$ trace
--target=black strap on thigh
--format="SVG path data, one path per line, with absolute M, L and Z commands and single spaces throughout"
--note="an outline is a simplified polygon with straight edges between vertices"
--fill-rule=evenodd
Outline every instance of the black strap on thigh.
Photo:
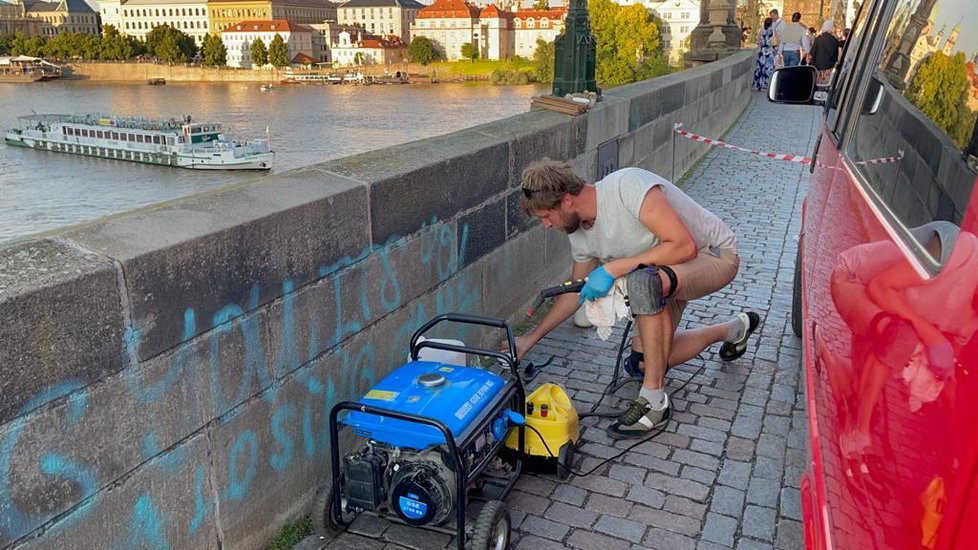
M 664 297 L 667 299 L 669 298 L 676 292 L 678 284 L 678 279 L 676 274 L 672 268 L 668 266 L 658 266 L 659 270 L 663 271 L 667 276 L 670 282 L 670 292 Z
M 629 364 L 632 368 L 632 370 L 638 370 L 639 363 L 644 362 L 644 353 L 638 351 L 632 350 L 627 360 Z

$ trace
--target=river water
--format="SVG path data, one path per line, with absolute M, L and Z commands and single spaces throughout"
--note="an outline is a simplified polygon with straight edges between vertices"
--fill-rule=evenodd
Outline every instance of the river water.
M 387 85 L 369 86 L 282 85 L 263 93 L 257 83 L 169 83 L 164 86 L 150 86 L 140 83 L 100 83 L 67 81 L 0 85 L 0 125 L 5 129 L 17 126 L 17 116 L 36 113 L 105 113 L 169 119 L 191 114 L 195 120 L 220 122 L 236 140 L 265 136 L 267 128 L 276 155 L 274 173 L 410 141 L 443 134 L 528 111 L 531 97 L 548 91 L 538 86 L 492 86 L 484 84 Z M 35 233 L 86 221 L 153 203 L 185 196 L 244 180 L 267 177 L 268 173 L 195 171 L 24 149 L 0 144 L 0 244 Z

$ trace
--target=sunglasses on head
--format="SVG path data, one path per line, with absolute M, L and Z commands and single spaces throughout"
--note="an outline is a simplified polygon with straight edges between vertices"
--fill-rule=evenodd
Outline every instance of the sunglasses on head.
M 528 199 L 532 198 L 533 194 L 539 191 L 539 190 L 530 189 L 522 185 L 520 187 L 524 197 Z

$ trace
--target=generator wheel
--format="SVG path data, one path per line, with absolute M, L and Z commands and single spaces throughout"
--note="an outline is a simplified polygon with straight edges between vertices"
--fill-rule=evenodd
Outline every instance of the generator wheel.
M 331 513 L 331 505 L 334 485 L 332 483 L 327 486 L 320 488 L 317 492 L 313 502 L 311 514 L 311 522 L 314 532 L 320 535 L 331 537 L 335 537 L 345 531 L 346 525 L 342 525 L 336 522 Z M 351 516 L 347 522 L 347 526 L 353 520 L 355 516 Z M 342 513 L 342 502 L 341 504 L 341 515 Z M 344 521 L 348 518 L 343 517 Z
M 503 501 L 492 500 L 485 503 L 478 515 L 476 522 L 472 539 L 468 546 L 468 550 L 506 550 L 509 546 L 511 523 L 511 517 L 507 506 Z
M 576 453 L 575 448 L 576 446 L 574 441 L 569 441 L 559 449 L 557 460 L 557 470 L 556 474 L 559 479 L 564 480 L 570 478 L 572 465 Z
M 795 336 L 801 337 L 803 329 L 802 310 L 801 265 L 802 260 L 801 253 L 801 241 L 799 241 L 796 254 L 792 298 L 791 323 L 792 330 Z

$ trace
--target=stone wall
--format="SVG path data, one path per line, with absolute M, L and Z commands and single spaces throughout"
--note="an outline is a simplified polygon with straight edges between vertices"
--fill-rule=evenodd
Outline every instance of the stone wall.
M 579 118 L 539 110 L 447 135 L 338 160 L 132 212 L 0 248 L 0 526 L 0 546 L 18 548 L 262 548 L 283 523 L 305 514 L 316 487 L 327 479 L 327 415 L 332 403 L 357 396 L 404 360 L 411 332 L 434 314 L 454 311 L 482 313 L 517 320 L 540 287 L 562 280 L 569 266 L 566 238 L 522 217 L 515 208 L 521 169 L 542 155 L 570 160 L 588 180 L 617 166 L 637 165 L 665 174 L 683 174 L 705 151 L 705 146 L 677 139 L 673 156 L 672 123 L 709 135 L 721 135 L 737 118 L 749 100 L 753 58 L 747 52 L 692 70 L 607 91 L 603 102 Z M 495 337 L 472 328 L 435 333 L 487 346 Z

